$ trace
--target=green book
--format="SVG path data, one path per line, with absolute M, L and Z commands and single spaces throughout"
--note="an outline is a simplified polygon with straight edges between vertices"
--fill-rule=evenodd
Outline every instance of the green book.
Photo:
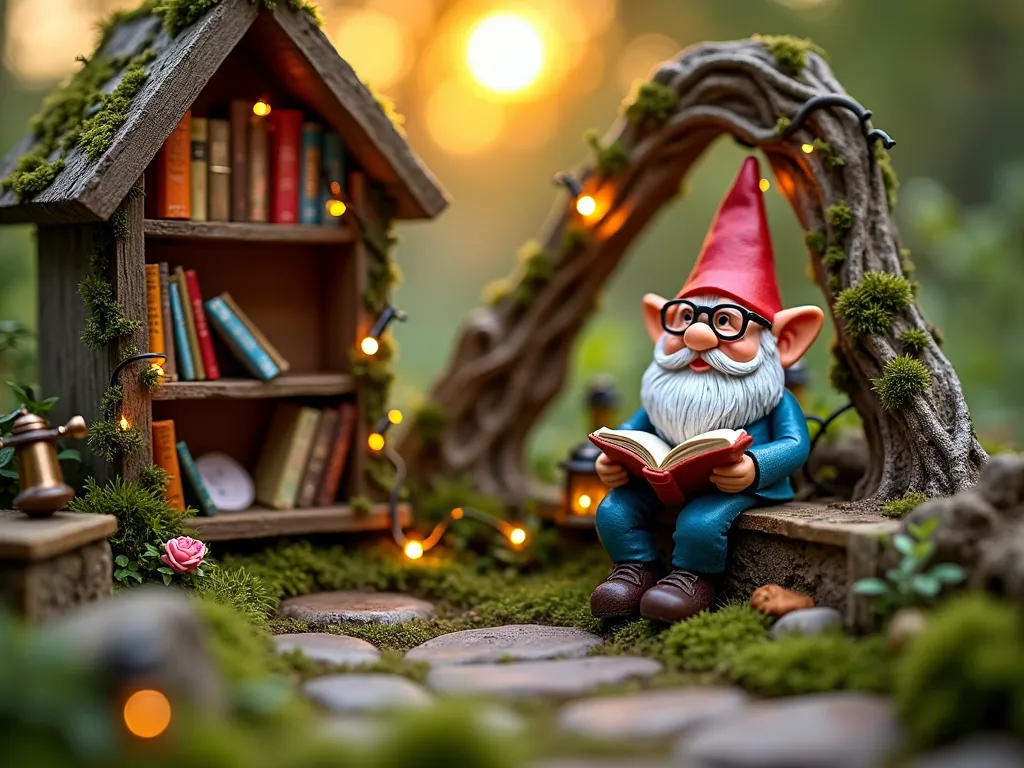
M 184 441 L 178 441 L 176 446 L 186 499 L 189 503 L 193 504 L 202 516 L 215 516 L 218 510 L 209 493 L 187 446 Z
M 275 409 L 254 476 L 256 499 L 261 504 L 274 509 L 284 510 L 295 508 L 301 479 L 308 461 L 321 415 L 319 409 L 288 403 L 279 403 Z

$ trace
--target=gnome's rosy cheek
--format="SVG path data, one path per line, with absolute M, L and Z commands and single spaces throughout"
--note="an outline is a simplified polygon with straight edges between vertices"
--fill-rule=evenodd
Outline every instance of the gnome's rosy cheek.
M 743 337 L 735 341 L 720 343 L 719 347 L 728 357 L 737 362 L 748 362 L 756 357 L 760 348 L 760 327 L 751 323 Z

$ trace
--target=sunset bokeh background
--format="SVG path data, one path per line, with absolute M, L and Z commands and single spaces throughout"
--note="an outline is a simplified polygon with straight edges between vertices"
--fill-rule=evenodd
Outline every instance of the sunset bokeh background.
M 848 92 L 875 113 L 875 123 L 897 139 L 891 157 L 902 182 L 897 218 L 918 269 L 923 310 L 946 333 L 945 349 L 961 376 L 979 433 L 988 440 L 1019 445 L 1024 428 L 1017 392 L 1024 373 L 1024 349 L 1015 336 L 1024 326 L 1024 152 L 1018 139 L 1024 114 L 1024 4 L 1014 0 L 617 0 L 321 0 L 326 34 L 365 82 L 396 100 L 409 142 L 453 196 L 453 205 L 437 221 L 401 224 L 398 260 L 406 277 L 394 300 L 411 318 L 394 330 L 401 349 L 394 406 L 414 408 L 448 358 L 459 322 L 480 301 L 483 286 L 513 270 L 516 247 L 540 232 L 557 195 L 550 177 L 586 159 L 585 130 L 605 132 L 636 81 L 683 48 L 699 41 L 746 37 L 754 33 L 810 36 L 829 52 L 831 66 Z M 585 433 L 582 393 L 588 380 L 601 373 L 611 375 L 623 394 L 623 413 L 637 404 L 639 378 L 651 355 L 639 315 L 639 297 L 646 291 L 673 294 L 685 279 L 716 207 L 745 153 L 725 139 L 705 154 L 676 199 L 633 246 L 575 351 L 570 385 L 549 411 L 531 447 L 537 467 L 548 467 Z M 45 94 L 77 67 L 74 56 L 92 51 L 99 17 L 139 0 L 0 0 L 0 152 L 12 147 Z M 0 320 L 35 326 L 35 283 L 31 228 L 0 228 Z M 821 295 L 805 276 L 808 257 L 796 219 L 774 187 L 766 193 L 784 299 L 789 304 L 821 302 Z M 827 385 L 826 337 L 809 356 L 813 398 L 823 407 L 843 402 Z M 0 376 L 30 381 L 36 376 L 31 346 L 20 352 L 0 352 Z

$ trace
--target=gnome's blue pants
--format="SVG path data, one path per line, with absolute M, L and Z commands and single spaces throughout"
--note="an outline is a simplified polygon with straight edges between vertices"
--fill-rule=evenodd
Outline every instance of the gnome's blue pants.
M 727 534 L 735 518 L 742 512 L 756 505 L 759 500 L 749 495 L 713 491 L 694 497 L 683 506 L 677 517 L 673 536 L 674 546 L 671 562 L 673 567 L 708 574 L 720 573 L 726 569 Z M 614 563 L 655 561 L 660 559 L 650 529 L 664 506 L 648 483 L 632 479 L 628 484 L 611 490 L 599 505 L 596 515 L 596 525 L 601 542 Z

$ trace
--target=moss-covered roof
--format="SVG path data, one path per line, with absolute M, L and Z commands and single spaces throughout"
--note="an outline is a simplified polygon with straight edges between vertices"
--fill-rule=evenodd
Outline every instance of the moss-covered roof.
M 397 203 L 396 215 L 401 218 L 435 217 L 448 205 L 446 192 L 399 134 L 373 95 L 339 55 L 310 14 L 281 1 L 271 10 L 250 0 L 215 0 L 205 13 L 183 28 L 170 30 L 152 2 L 144 2 L 138 11 L 116 14 L 105 27 L 97 51 L 83 62 L 83 71 L 44 102 L 43 121 L 35 120 L 28 133 L 0 162 L 0 179 L 9 180 L 0 190 L 0 223 L 97 221 L 108 219 L 156 154 L 171 131 L 232 50 L 251 29 L 258 35 L 285 87 L 338 131 L 366 173 L 384 186 Z

